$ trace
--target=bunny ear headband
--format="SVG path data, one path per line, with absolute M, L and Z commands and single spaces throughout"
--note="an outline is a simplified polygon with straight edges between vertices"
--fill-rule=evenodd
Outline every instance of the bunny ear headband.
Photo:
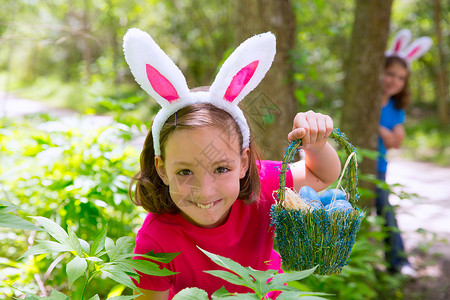
M 243 113 L 238 106 L 239 102 L 259 84 L 272 64 L 276 51 L 275 36 L 269 32 L 251 37 L 242 43 L 225 61 L 217 75 L 208 92 L 190 92 L 184 76 L 181 71 L 175 64 L 147 33 L 135 28 L 130 28 L 125 35 L 123 43 L 125 58 L 135 79 L 144 90 L 158 102 L 161 108 L 153 120 L 152 131 L 155 155 L 161 155 L 159 139 L 161 130 L 164 124 L 171 115 L 182 108 L 195 103 L 209 103 L 229 113 L 234 119 L 240 128 L 243 138 L 243 148 L 248 147 L 250 142 L 250 130 Z
M 432 44 L 432 38 L 425 36 L 421 37 L 412 42 L 408 47 L 408 44 L 411 39 L 411 33 L 408 29 L 404 29 L 399 31 L 396 35 L 392 44 L 389 50 L 385 52 L 386 57 L 393 56 L 398 56 L 406 61 L 409 67 L 413 60 L 417 59 L 426 53 L 430 48 Z

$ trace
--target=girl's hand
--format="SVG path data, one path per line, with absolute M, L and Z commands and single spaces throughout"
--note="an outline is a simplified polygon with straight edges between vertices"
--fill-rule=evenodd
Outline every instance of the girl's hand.
M 311 110 L 305 113 L 298 113 L 294 119 L 293 125 L 293 129 L 288 135 L 288 140 L 291 141 L 299 139 L 302 139 L 302 148 L 307 149 L 315 149 L 322 148 L 326 144 L 327 140 L 333 129 L 333 120 L 328 115 L 324 115 L 320 113 L 316 113 Z

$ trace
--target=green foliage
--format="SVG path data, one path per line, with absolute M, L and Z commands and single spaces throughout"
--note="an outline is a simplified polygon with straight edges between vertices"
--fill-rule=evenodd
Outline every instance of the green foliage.
M 11 213 L 19 209 L 18 207 L 8 202 L 0 200 L 0 227 L 13 228 L 17 229 L 32 230 L 42 230 L 36 226 L 32 223 L 25 220 Z
M 431 161 L 443 166 L 450 166 L 450 125 L 443 127 L 438 124 L 438 120 L 434 117 L 423 118 L 420 122 L 412 120 L 405 125 L 407 136 L 404 142 L 405 155 L 411 158 L 426 161 Z
M 203 252 L 216 264 L 228 270 L 229 271 L 214 270 L 205 272 L 234 284 L 247 287 L 254 291 L 254 293 L 241 294 L 235 293 L 230 293 L 223 287 L 217 291 L 212 295 L 212 299 L 251 299 L 256 300 L 261 299 L 272 291 L 282 291 L 282 294 L 276 299 L 296 299 L 302 297 L 302 299 L 325 299 L 319 296 L 327 295 L 328 294 L 307 291 L 305 292 L 284 284 L 284 283 L 303 279 L 309 276 L 314 272 L 315 268 L 303 271 L 288 273 L 279 273 L 275 270 L 259 271 L 248 267 L 244 267 L 230 259 L 211 253 L 199 248 Z M 208 300 L 208 294 L 203 290 L 196 288 L 186 288 L 173 297 L 174 300 L 190 299 L 201 300 Z
M 92 226 L 96 227 L 104 221 L 113 226 L 122 224 L 110 232 L 115 236 L 120 236 L 132 229 L 132 225 L 126 221 L 135 218 L 138 213 L 128 198 L 128 188 L 129 178 L 135 173 L 138 153 L 129 144 L 131 129 L 119 124 L 113 124 L 109 127 L 92 128 L 88 120 L 83 121 L 75 119 L 73 125 L 49 118 L 45 115 L 36 119 L 20 122 L 3 121 L 0 128 L 3 134 L 1 138 L 2 144 L 0 160 L 2 188 L 10 202 L 17 203 L 30 214 L 58 218 L 63 226 L 73 225 L 83 238 L 91 239 Z
M 148 95 L 140 92 L 123 57 L 122 38 L 128 28 L 137 27 L 147 31 L 157 38 L 158 42 L 190 79 L 190 87 L 209 85 L 225 50 L 231 46 L 233 34 L 231 18 L 233 7 L 216 1 L 193 0 L 185 1 L 152 1 L 140 0 L 136 1 L 114 0 L 85 1 L 79 0 L 72 1 L 70 5 L 63 1 L 17 1 L 5 0 L 0 17 L 4 21 L 0 26 L 0 31 L 3 43 L 0 49 L 0 73 L 7 79 L 2 81 L 2 90 L 12 90 L 26 98 L 46 102 L 58 107 L 68 107 L 82 112 L 93 109 L 104 113 L 106 107 L 96 106 L 103 99 L 119 104 L 125 99 L 131 100 L 137 93 L 140 100 L 147 99 Z M 145 114 L 137 114 L 142 121 L 149 117 L 148 105 L 145 100 L 144 107 L 138 107 Z
M 58 120 L 46 115 L 40 115 L 17 121 L 0 119 L 0 188 L 2 196 L 15 206 L 2 204 L 0 211 L 0 222 L 8 221 L 8 227 L 18 228 L 17 223 L 25 224 L 25 220 L 16 219 L 28 215 L 41 216 L 55 220 L 64 228 L 70 227 L 82 240 L 93 241 L 106 222 L 108 224 L 110 237 L 116 239 L 126 236 L 133 236 L 136 229 L 142 222 L 139 215 L 142 211 L 136 208 L 128 197 L 129 178 L 135 174 L 138 156 L 137 152 L 130 144 L 131 128 L 121 124 L 114 123 L 106 127 L 94 128 L 88 120 L 74 119 Z M 17 230 L 7 230 L 0 228 L 0 277 L 2 282 L 9 284 L 16 282 L 17 287 L 35 293 L 40 289 L 36 279 L 41 280 L 45 286 L 61 286 L 61 289 L 68 289 L 67 276 L 59 264 L 51 262 L 63 260 L 68 255 L 61 251 L 53 256 L 37 255 L 31 260 L 17 261 L 17 257 L 26 250 L 35 239 L 45 239 L 45 234 L 41 232 L 26 232 L 22 233 Z M 91 282 L 92 291 L 99 288 L 105 293 L 112 287 L 113 281 L 101 284 L 99 278 L 95 278 Z M 0 294 L 12 295 L 11 289 L 0 287 Z M 39 246 L 44 248 L 49 245 L 54 246 L 51 242 Z M 10 223 L 13 218 L 15 223 Z
M 44 254 L 58 254 L 62 252 L 69 252 L 73 257 L 66 266 L 66 272 L 68 280 L 69 289 L 73 289 L 73 285 L 77 282 L 82 284 L 82 290 L 80 299 L 84 299 L 85 292 L 89 283 L 94 277 L 103 275 L 134 290 L 138 290 L 131 278 L 138 280 L 139 278 L 137 271 L 156 276 L 164 276 L 176 274 L 166 269 L 160 269 L 156 263 L 146 260 L 134 260 L 133 257 L 138 256 L 151 260 L 167 263 L 174 258 L 177 254 L 155 254 L 151 253 L 144 255 L 133 254 L 134 239 L 130 237 L 121 237 L 115 242 L 111 239 L 107 237 L 107 231 L 105 227 L 91 244 L 84 240 L 77 237 L 69 226 L 67 232 L 60 226 L 52 220 L 42 217 L 32 217 L 57 241 L 39 240 L 37 245 L 33 246 L 18 258 L 21 259 L 30 256 Z M 63 293 L 53 290 L 50 297 L 43 297 L 27 296 L 27 299 L 71 299 Z M 135 297 L 122 297 L 122 299 L 131 299 Z M 98 298 L 98 294 L 89 299 Z

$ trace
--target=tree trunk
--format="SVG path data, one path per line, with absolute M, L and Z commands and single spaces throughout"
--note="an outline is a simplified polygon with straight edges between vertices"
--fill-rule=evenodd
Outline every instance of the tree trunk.
M 292 65 L 289 60 L 289 52 L 294 47 L 296 23 L 292 5 L 290 0 L 234 0 L 234 8 L 235 42 L 239 43 L 256 34 L 270 31 L 275 34 L 277 42 L 277 52 L 271 68 L 257 89 L 250 93 L 242 103 L 252 128 L 254 137 L 263 154 L 265 159 L 281 160 L 287 143 L 287 135 L 292 128 L 292 124 L 297 108 L 292 77 Z
M 447 79 L 446 66 L 447 66 L 444 48 L 444 43 L 442 35 L 441 25 L 440 25 L 442 17 L 441 16 L 442 6 L 440 0 L 433 0 L 434 19 L 435 35 L 436 33 L 437 44 L 439 55 L 438 67 L 436 77 L 438 105 L 439 116 L 439 120 L 442 126 L 446 125 L 448 121 L 448 114 L 447 116 L 448 106 L 447 108 L 449 95 Z
M 377 142 L 379 118 L 381 106 L 381 83 L 380 79 L 383 70 L 384 54 L 388 38 L 391 8 L 393 0 L 356 0 L 355 15 L 349 53 L 345 66 L 346 76 L 344 82 L 344 102 L 342 114 L 341 128 L 356 147 L 373 150 L 377 150 Z M 359 172 L 365 174 L 376 174 L 376 160 L 366 158 L 359 164 Z M 360 181 L 360 187 L 374 189 L 373 185 L 366 182 Z M 371 205 L 370 200 L 361 205 L 364 206 Z

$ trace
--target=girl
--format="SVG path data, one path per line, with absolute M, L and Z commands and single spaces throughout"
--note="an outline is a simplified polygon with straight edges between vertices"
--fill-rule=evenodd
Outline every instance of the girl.
M 144 89 L 163 106 L 155 118 L 141 154 L 141 169 L 134 179 L 136 186 L 134 202 L 144 207 L 149 213 L 137 235 L 135 253 L 162 252 L 182 252 L 174 260 L 162 266 L 179 273 L 164 277 L 141 275 L 138 286 L 143 294 L 140 299 L 170 299 L 181 290 L 187 287 L 198 287 L 207 291 L 210 295 L 223 286 L 230 292 L 250 292 L 247 288 L 228 283 L 202 271 L 219 269 L 198 247 L 219 255 L 225 256 L 245 266 L 263 270 L 280 268 L 280 257 L 273 250 L 273 231 L 270 227 L 270 208 L 274 201 L 272 194 L 278 187 L 281 162 L 259 161 L 246 119 L 237 104 L 261 81 L 270 66 L 275 54 L 275 37 L 270 33 L 262 34 L 249 39 L 239 46 L 224 63 L 210 88 L 203 88 L 190 91 L 181 72 L 148 35 L 138 29 L 130 29 L 124 37 L 125 57 L 136 79 Z M 339 158 L 327 139 L 333 128 L 331 117 L 309 111 L 297 114 L 293 122 L 293 129 L 288 136 L 289 140 L 303 139 L 306 160 L 292 164 L 288 173 L 286 186 L 298 189 L 306 184 L 320 191 L 336 180 L 340 172 Z
M 378 179 L 384 182 L 386 181 L 387 162 L 386 157 L 387 150 L 400 147 L 405 137 L 404 123 L 405 119 L 405 108 L 409 105 L 410 99 L 410 93 L 408 87 L 408 79 L 410 74 L 409 67 L 411 61 L 423 55 L 431 46 L 431 39 L 427 37 L 422 37 L 413 42 L 410 46 L 406 47 L 411 38 L 411 33 L 407 30 L 401 30 L 396 35 L 392 48 L 388 51 L 385 61 L 382 83 L 381 113 L 380 118 L 378 146 L 379 154 L 378 160 L 377 175 Z M 388 265 L 388 270 L 392 272 L 400 272 L 405 275 L 412 276 L 416 273 L 411 266 L 404 252 L 404 246 L 402 238 L 400 234 L 394 212 L 388 200 L 389 195 L 389 191 L 378 188 L 377 193 L 376 204 L 377 214 L 385 217 L 385 225 L 388 229 L 388 235 L 386 239 L 386 258 Z

